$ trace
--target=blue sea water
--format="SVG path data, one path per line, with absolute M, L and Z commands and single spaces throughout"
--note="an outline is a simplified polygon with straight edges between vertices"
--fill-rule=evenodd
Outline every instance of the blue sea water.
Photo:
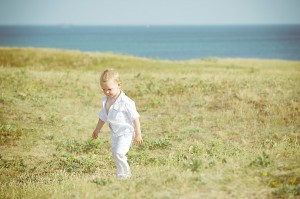
M 223 58 L 254 58 L 271 59 L 300 60 L 300 25 L 241 25 L 239 26 L 0 26 L 0 46 L 13 47 L 36 47 L 66 49 L 85 51 L 93 51 L 110 52 L 135 56 L 162 59 L 177 60 L 183 60 L 216 57 Z

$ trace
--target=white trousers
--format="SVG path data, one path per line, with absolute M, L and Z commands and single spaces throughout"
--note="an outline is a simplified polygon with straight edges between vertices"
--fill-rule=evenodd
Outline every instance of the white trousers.
M 116 173 L 117 178 L 129 178 L 131 175 L 131 173 L 129 165 L 127 161 L 127 157 L 126 155 L 130 148 L 132 144 L 133 140 L 133 134 L 124 134 L 126 135 L 116 136 L 112 136 L 112 155 L 115 161 L 116 165 L 117 168 Z

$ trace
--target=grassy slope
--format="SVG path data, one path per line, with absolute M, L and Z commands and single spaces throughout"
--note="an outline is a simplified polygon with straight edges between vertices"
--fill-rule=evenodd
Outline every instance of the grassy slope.
M 300 63 L 276 60 L 208 59 L 175 62 L 146 59 L 98 53 L 88 53 L 43 49 L 0 48 L 0 78 L 1 82 L 0 111 L 0 198 L 117 198 L 175 198 L 247 198 L 300 197 L 300 149 L 299 144 L 300 110 Z M 142 128 L 145 142 L 142 147 L 133 147 L 128 156 L 132 168 L 133 176 L 131 180 L 119 181 L 114 178 L 115 167 L 110 154 L 110 144 L 109 131 L 106 126 L 99 139 L 93 142 L 90 138 L 97 121 L 97 115 L 102 94 L 98 86 L 99 72 L 107 66 L 117 68 L 121 73 L 124 91 L 135 100 L 141 116 Z

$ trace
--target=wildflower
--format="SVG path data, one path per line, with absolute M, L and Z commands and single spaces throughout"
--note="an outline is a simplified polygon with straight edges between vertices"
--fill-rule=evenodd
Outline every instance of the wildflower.
M 267 176 L 269 174 L 265 171 L 262 171 L 261 174 L 263 176 Z
M 272 181 L 271 183 L 271 187 L 275 187 L 277 183 L 275 182 L 277 181 Z
M 289 181 L 291 185 L 294 185 L 296 181 L 296 179 L 292 178 L 293 179 L 289 179 L 291 180 Z

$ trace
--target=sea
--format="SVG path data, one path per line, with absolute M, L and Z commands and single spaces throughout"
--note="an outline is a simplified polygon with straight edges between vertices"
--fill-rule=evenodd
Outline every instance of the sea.
M 239 25 L 175 26 L 84 26 L 62 25 L 54 26 L 0 26 L 0 47 L 22 47 L 49 48 L 73 50 L 77 50 L 87 52 L 108 52 L 117 54 L 167 60 L 185 60 L 211 58 L 247 58 L 270 59 L 295 60 L 300 60 L 300 25 Z

